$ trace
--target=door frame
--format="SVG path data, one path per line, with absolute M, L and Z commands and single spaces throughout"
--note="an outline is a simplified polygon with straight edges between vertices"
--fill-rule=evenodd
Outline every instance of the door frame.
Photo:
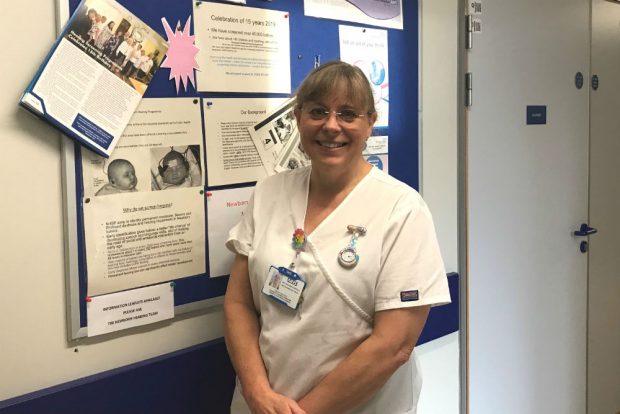
M 457 89 L 457 140 L 458 165 L 457 167 L 458 207 L 458 260 L 460 280 L 459 293 L 460 297 L 459 326 L 460 384 L 460 414 L 469 414 L 468 398 L 469 394 L 469 346 L 468 323 L 468 303 L 469 299 L 468 278 L 468 212 L 467 208 L 468 204 L 467 179 L 468 164 L 467 149 L 468 136 L 467 129 L 467 109 L 465 105 L 465 75 L 467 71 L 467 51 L 465 47 L 466 35 L 465 17 L 468 4 L 468 0 L 458 0 L 458 32 L 457 40 L 458 44 L 457 71 L 458 76 Z

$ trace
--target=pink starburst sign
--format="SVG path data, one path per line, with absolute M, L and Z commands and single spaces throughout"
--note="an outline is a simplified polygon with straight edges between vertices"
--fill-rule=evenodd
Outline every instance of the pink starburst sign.
M 180 82 L 182 83 L 185 91 L 187 91 L 187 87 L 188 81 L 195 87 L 194 69 L 200 69 L 196 61 L 196 56 L 199 50 L 194 44 L 195 35 L 190 35 L 190 27 L 191 15 L 187 20 L 182 32 L 180 29 L 180 21 L 175 31 L 173 31 L 165 18 L 161 19 L 168 39 L 169 47 L 165 59 L 161 65 L 161 67 L 170 69 L 170 73 L 169 80 L 175 79 L 177 94 L 179 93 Z

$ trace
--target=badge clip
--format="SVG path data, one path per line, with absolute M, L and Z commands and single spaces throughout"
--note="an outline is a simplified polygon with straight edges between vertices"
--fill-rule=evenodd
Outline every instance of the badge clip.
M 359 255 L 357 254 L 356 245 L 357 240 L 360 235 L 365 235 L 367 231 L 366 227 L 353 225 L 348 225 L 347 230 L 352 233 L 352 237 L 350 241 L 348 246 L 341 250 L 338 255 L 338 260 L 341 266 L 348 268 L 353 268 L 358 264 L 359 260 Z

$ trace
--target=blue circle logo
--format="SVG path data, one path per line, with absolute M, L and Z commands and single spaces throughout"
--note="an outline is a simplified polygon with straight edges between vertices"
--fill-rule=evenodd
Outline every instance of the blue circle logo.
M 383 170 L 383 163 L 380 157 L 379 157 L 375 155 L 372 155 L 367 158 L 367 162 L 379 169 L 382 170 Z

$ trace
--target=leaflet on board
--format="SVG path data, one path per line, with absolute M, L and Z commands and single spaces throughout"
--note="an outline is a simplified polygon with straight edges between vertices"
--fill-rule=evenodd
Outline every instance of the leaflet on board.
M 161 36 L 114 0 L 83 0 L 79 5 L 34 78 L 21 97 L 20 104 L 36 115 L 49 122 L 65 134 L 106 158 L 110 155 L 165 55 L 169 46 Z

